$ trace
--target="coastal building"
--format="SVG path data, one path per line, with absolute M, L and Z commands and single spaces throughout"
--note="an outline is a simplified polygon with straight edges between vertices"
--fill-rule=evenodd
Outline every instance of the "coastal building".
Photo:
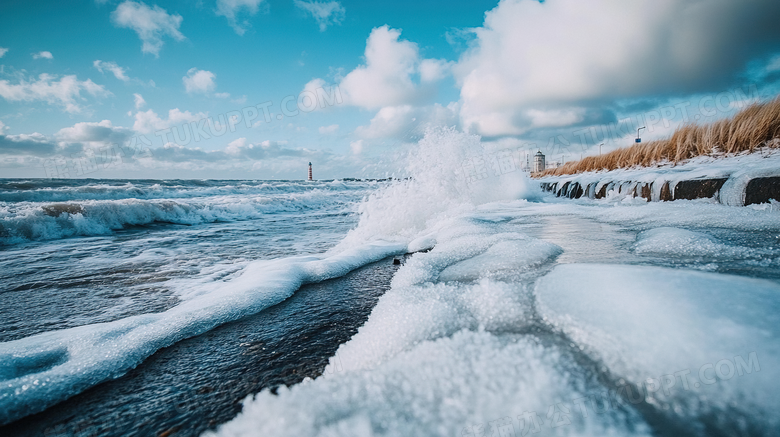
M 313 180 L 312 165 L 311 161 L 310 163 L 309 161 L 308 172 L 308 180 L 311 181 Z
M 539 150 L 534 156 L 534 160 L 532 172 L 536 173 L 544 171 L 546 167 L 545 166 L 545 155 Z

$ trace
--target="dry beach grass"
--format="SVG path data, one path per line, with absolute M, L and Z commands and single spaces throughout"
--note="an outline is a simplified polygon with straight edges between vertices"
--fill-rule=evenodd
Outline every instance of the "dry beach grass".
M 780 95 L 773 100 L 751 104 L 730 118 L 719 120 L 706 125 L 687 124 L 677 129 L 670 138 L 652 141 L 615 150 L 604 155 L 587 157 L 580 160 L 567 163 L 559 168 L 549 169 L 534 175 L 535 177 L 569 175 L 582 172 L 637 167 L 645 167 L 664 162 L 676 163 L 694 157 L 719 153 L 732 154 L 743 152 L 753 152 L 762 147 L 780 147 L 780 141 L 776 141 L 780 136 Z

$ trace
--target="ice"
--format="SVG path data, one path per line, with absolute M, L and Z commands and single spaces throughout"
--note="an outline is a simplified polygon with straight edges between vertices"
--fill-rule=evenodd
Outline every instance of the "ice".
M 776 414 L 780 406 L 776 391 L 777 381 L 780 376 L 780 285 L 770 281 L 728 275 L 646 266 L 579 264 L 560 265 L 538 282 L 536 291 L 541 315 L 608 368 L 615 375 L 642 387 L 650 377 L 659 382 L 663 376 L 690 372 L 688 385 L 673 377 L 668 382 L 676 389 L 654 394 L 670 402 L 678 414 L 702 415 L 710 411 L 738 410 L 752 419 L 765 417 L 770 426 L 778 426 Z M 752 353 L 755 366 L 749 364 Z M 749 365 L 740 367 L 740 360 Z
M 772 255 L 771 252 L 734 245 L 724 244 L 709 234 L 705 233 L 670 227 L 662 227 L 645 231 L 639 234 L 635 249 L 637 254 L 661 256 L 673 258 L 687 258 L 704 257 L 721 260 L 731 260 L 759 258 L 765 255 Z
M 728 156 L 701 156 L 678 163 L 663 162 L 651 167 L 620 169 L 609 171 L 601 171 L 585 172 L 572 175 L 552 176 L 537 179 L 541 182 L 558 182 L 559 189 L 565 182 L 578 183 L 584 188 L 593 183 L 597 184 L 593 193 L 598 192 L 604 184 L 626 183 L 627 190 L 623 190 L 618 194 L 617 185 L 608 187 L 608 191 L 614 189 L 611 200 L 628 196 L 633 190 L 631 183 L 653 183 L 652 199 L 657 202 L 660 198 L 660 191 L 665 182 L 669 182 L 669 186 L 672 193 L 677 183 L 684 180 L 719 178 L 729 178 L 721 188 L 718 198 L 721 203 L 732 206 L 741 206 L 744 202 L 745 187 L 752 178 L 776 176 L 780 175 L 780 152 L 771 150 L 766 153 L 744 153 Z
M 650 435 L 648 428 L 636 414 L 623 410 L 612 410 L 600 415 L 591 414 L 586 418 L 569 410 L 568 425 L 560 417 L 554 429 L 547 415 L 551 407 L 565 400 L 582 397 L 581 389 L 588 385 L 582 375 L 571 371 L 575 365 L 569 356 L 554 347 L 545 347 L 530 339 L 512 335 L 499 337 L 484 331 L 461 330 L 447 338 L 423 342 L 383 363 L 375 369 L 337 373 L 288 388 L 281 387 L 276 396 L 266 390 L 245 401 L 243 410 L 236 419 L 204 435 L 235 436 L 323 436 L 399 436 L 446 436 L 517 435 L 606 436 L 631 436 Z M 532 413 L 538 414 L 543 425 L 533 428 Z
M 530 321 L 529 295 L 521 283 L 499 280 L 515 278 L 524 271 L 551 261 L 561 252 L 561 247 L 511 231 L 511 225 L 486 221 L 474 213 L 459 219 L 451 219 L 442 223 L 436 236 L 437 245 L 431 252 L 414 254 L 396 274 L 391 285 L 391 290 L 381 297 L 367 322 L 351 340 L 339 348 L 340 363 L 346 370 L 370 368 L 421 341 L 447 336 L 463 328 L 520 329 Z
M 406 251 L 404 244 L 374 241 L 366 244 L 319 256 L 303 256 L 254 262 L 245 267 L 240 275 L 226 282 L 213 283 L 210 292 L 201 292 L 168 311 L 131 317 L 107 323 L 95 324 L 45 333 L 10 342 L 0 343 L 0 424 L 8 423 L 23 416 L 37 412 L 103 381 L 120 376 L 159 349 L 186 338 L 198 335 L 224 323 L 258 312 L 287 298 L 303 284 L 341 276 L 358 267 Z

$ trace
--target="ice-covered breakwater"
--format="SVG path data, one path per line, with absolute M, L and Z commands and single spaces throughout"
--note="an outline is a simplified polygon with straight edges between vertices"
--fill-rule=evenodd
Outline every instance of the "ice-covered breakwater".
M 743 206 L 768 202 L 772 200 L 780 201 L 780 153 L 742 155 L 720 159 L 708 157 L 695 159 L 681 165 L 638 169 L 623 169 L 604 172 L 590 172 L 564 176 L 556 176 L 540 178 L 541 188 L 545 191 L 554 193 L 557 197 L 602 199 L 613 196 L 644 198 L 648 201 L 668 201 L 686 199 L 712 198 L 721 203 L 732 206 Z

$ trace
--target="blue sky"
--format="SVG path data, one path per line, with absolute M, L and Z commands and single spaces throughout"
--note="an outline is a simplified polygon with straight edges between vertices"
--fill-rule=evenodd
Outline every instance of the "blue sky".
M 313 160 L 318 178 L 380 177 L 399 172 L 398 155 L 414 145 L 428 127 L 449 126 L 482 136 L 486 149 L 511 149 L 519 160 L 528 149 L 543 149 L 554 161 L 594 154 L 602 141 L 606 150 L 631 144 L 637 126 L 650 123 L 646 138 L 662 138 L 685 120 L 703 122 L 730 115 L 747 101 L 775 97 L 780 77 L 780 33 L 771 19 L 780 15 L 780 6 L 771 1 L 640 0 L 627 5 L 607 0 L 583 2 L 573 0 L 431 1 L 399 1 L 223 0 L 146 2 L 106 1 L 4 1 L 0 12 L 0 177 L 256 178 L 260 179 L 303 178 L 306 163 Z

